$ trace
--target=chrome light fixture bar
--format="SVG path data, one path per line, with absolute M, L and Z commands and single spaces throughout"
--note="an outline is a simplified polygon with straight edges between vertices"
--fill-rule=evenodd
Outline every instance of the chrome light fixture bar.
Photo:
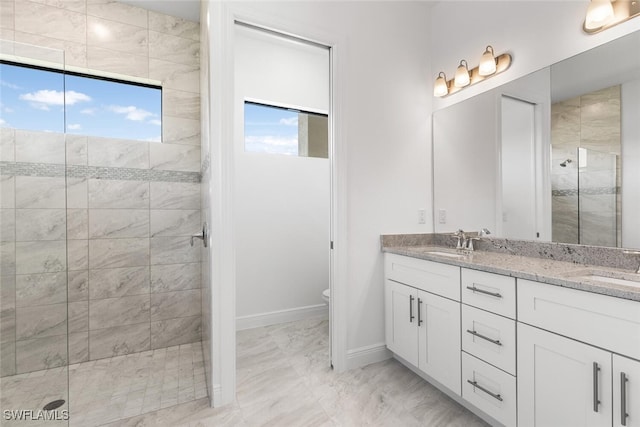
M 434 83 L 434 97 L 445 97 L 484 80 L 490 77 L 501 73 L 505 71 L 510 67 L 512 60 L 511 54 L 506 53 L 495 57 L 493 48 L 488 45 L 481 58 L 479 66 L 469 70 L 466 60 L 461 60 L 458 66 L 453 79 L 447 80 L 444 72 L 440 72 Z
M 583 27 L 584 32 L 588 34 L 595 34 L 602 31 L 629 20 L 640 15 L 640 1 L 636 0 L 591 0 L 587 10 Z

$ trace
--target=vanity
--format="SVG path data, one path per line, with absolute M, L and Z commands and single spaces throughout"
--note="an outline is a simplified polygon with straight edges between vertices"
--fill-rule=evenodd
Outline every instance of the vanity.
M 491 423 L 514 426 L 640 426 L 640 275 L 631 272 L 638 256 L 614 256 L 619 249 L 493 239 L 482 240 L 480 250 L 464 254 L 445 244 L 451 235 L 413 235 L 409 236 L 383 236 L 385 288 L 385 327 L 386 345 L 396 358 L 449 395 Z M 614 266 L 576 263 L 574 259 L 611 261 Z M 533 256 L 515 255 L 517 246 L 526 246 Z

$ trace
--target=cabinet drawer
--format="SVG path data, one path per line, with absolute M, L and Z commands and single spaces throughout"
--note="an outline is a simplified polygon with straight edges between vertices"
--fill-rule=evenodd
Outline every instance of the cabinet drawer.
M 462 293 L 462 302 L 466 304 L 508 317 L 515 320 L 516 305 L 515 278 L 486 272 L 463 268 L 461 273 Z
M 394 281 L 409 285 L 419 289 L 458 301 L 460 301 L 460 268 L 455 266 L 387 253 L 385 256 L 385 277 Z
M 526 280 L 518 279 L 518 321 L 522 322 L 624 355 L 640 360 L 640 302 L 628 300 Z
M 464 352 L 462 352 L 462 397 L 475 406 L 506 426 L 516 426 L 516 409 L 517 402 L 516 387 L 516 378 Z
M 467 352 L 513 375 L 516 375 L 516 321 L 500 316 L 462 304 L 462 349 Z

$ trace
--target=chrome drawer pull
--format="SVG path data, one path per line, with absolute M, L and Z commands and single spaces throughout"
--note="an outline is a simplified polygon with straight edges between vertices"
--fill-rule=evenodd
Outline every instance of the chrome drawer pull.
M 629 380 L 624 372 L 620 372 L 621 391 L 620 395 L 621 401 L 621 422 L 620 422 L 622 426 L 626 426 L 626 419 L 630 416 L 627 412 L 627 407 L 626 402 L 627 398 L 626 393 L 626 384 Z
M 476 285 L 474 282 L 473 286 L 467 286 L 466 288 L 474 292 L 476 292 L 480 293 L 499 298 L 502 298 L 502 294 L 498 293 L 487 291 L 480 289 L 475 286 Z
M 593 362 L 593 411 L 598 412 L 600 402 L 598 394 L 599 394 L 599 374 L 600 368 L 597 362 Z
M 474 330 L 468 330 L 466 331 L 472 335 L 492 343 L 498 345 L 498 346 L 502 346 L 502 344 L 499 340 L 495 340 L 478 333 Z
M 422 326 L 420 325 L 424 322 L 423 321 L 421 318 L 421 309 L 422 301 L 419 297 L 418 299 L 418 326 Z
M 496 394 L 479 385 L 476 381 L 468 380 L 467 381 L 468 383 L 474 386 L 474 388 L 477 388 L 494 398 L 500 401 L 504 401 L 500 394 Z
M 410 295 L 409 304 L 409 319 L 411 324 L 415 316 L 413 314 L 413 304 L 414 296 L 412 295 Z

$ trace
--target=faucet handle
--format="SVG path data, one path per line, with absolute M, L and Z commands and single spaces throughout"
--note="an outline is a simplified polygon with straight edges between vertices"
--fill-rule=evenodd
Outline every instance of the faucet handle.
M 478 237 L 482 237 L 491 234 L 490 230 L 489 230 L 486 228 L 482 228 L 478 233 Z

